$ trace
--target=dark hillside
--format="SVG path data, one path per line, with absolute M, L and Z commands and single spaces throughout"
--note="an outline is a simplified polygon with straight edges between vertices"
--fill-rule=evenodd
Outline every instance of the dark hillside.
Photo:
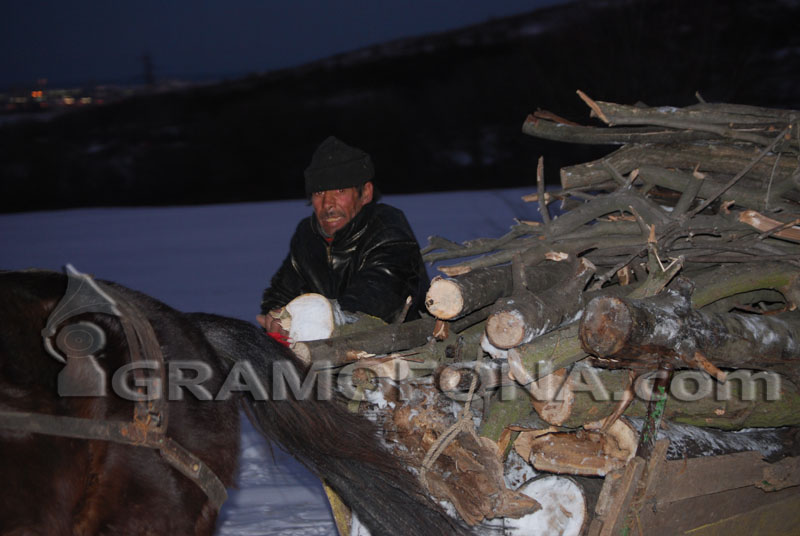
M 379 187 L 387 193 L 532 185 L 536 158 L 544 153 L 550 180 L 555 180 L 558 167 L 598 156 L 610 148 L 567 147 L 529 138 L 519 130 L 527 114 L 540 107 L 578 121 L 588 122 L 587 110 L 574 93 L 579 88 L 597 100 L 683 106 L 694 102 L 696 90 L 707 100 L 800 109 L 800 2 L 775 0 L 612 0 L 603 2 L 577 2 L 441 34 L 392 42 L 337 56 L 297 68 L 193 90 L 136 97 L 112 105 L 66 114 L 47 122 L 8 125 L 0 129 L 0 211 L 11 211 L 98 205 L 169 204 L 248 201 L 302 197 L 302 173 L 315 146 L 331 133 L 370 152 L 376 163 Z

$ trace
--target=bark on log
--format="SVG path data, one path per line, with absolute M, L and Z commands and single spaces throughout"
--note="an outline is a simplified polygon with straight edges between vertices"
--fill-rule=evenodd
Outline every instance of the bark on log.
M 522 127 L 522 132 L 528 135 L 539 138 L 570 143 L 587 144 L 620 145 L 631 143 L 664 143 L 689 142 L 715 137 L 706 133 L 691 131 L 678 131 L 666 128 L 652 127 L 617 128 L 611 129 L 568 124 L 551 121 L 538 117 L 534 114 L 527 117 Z
M 612 298 L 597 298 L 588 304 L 580 323 L 580 337 L 583 349 L 588 353 L 607 360 L 609 364 L 648 368 L 655 368 L 661 359 L 669 360 L 677 369 L 688 366 L 716 373 L 715 367 L 770 369 L 790 375 L 796 374 L 800 351 L 800 312 L 795 311 L 772 316 L 733 313 L 725 314 L 706 313 L 692 309 L 690 299 L 691 285 L 687 280 L 676 290 L 670 290 L 654 298 L 639 300 Z
M 700 171 L 723 174 L 733 176 L 752 161 L 759 153 L 758 148 L 748 149 L 736 146 L 718 145 L 683 145 L 679 146 L 656 144 L 649 145 L 631 145 L 625 146 L 603 158 L 592 162 L 561 168 L 561 184 L 564 189 L 584 187 L 609 180 L 613 178 L 607 168 L 608 164 L 622 174 L 626 174 L 644 165 L 691 170 L 696 168 Z M 759 161 L 747 175 L 765 187 L 774 173 L 774 181 L 781 182 L 790 178 L 795 170 L 796 164 L 786 157 L 782 159 L 775 155 L 768 155 Z
M 324 363 L 331 367 L 340 366 L 359 359 L 366 355 L 382 355 L 423 346 L 433 334 L 436 322 L 431 316 L 405 323 L 381 326 L 367 331 L 361 331 L 348 335 L 326 339 L 296 343 L 292 349 L 301 360 L 308 365 L 312 363 Z M 451 333 L 457 334 L 483 321 L 489 312 L 478 311 L 450 324 Z M 445 345 L 438 348 L 440 354 Z
M 466 241 L 463 245 L 435 236 L 429 237 L 429 244 L 421 250 L 425 262 L 436 262 L 448 258 L 461 257 L 486 253 L 506 247 L 513 242 L 518 242 L 528 235 L 538 235 L 541 231 L 537 226 L 539 222 L 534 222 L 537 224 L 519 223 L 513 226 L 509 232 L 497 239 L 482 238 Z
M 692 173 L 675 170 L 669 170 L 662 167 L 649 165 L 639 167 L 639 177 L 645 182 L 673 190 L 682 192 L 686 190 L 688 185 L 694 182 L 698 183 L 697 197 L 706 199 L 715 194 L 724 182 L 715 179 L 712 174 L 704 178 L 696 178 Z M 787 191 L 795 187 L 794 182 L 788 177 L 783 182 L 774 184 L 770 190 L 769 197 L 763 192 L 738 186 L 731 187 L 721 198 L 722 201 L 733 200 L 740 206 L 757 210 L 761 210 L 781 208 L 788 209 L 790 205 L 780 200 L 781 196 Z
M 722 125 L 746 125 L 750 127 L 775 128 L 775 124 L 780 124 L 780 129 L 796 121 L 800 115 L 800 111 L 776 109 L 737 104 L 717 103 L 700 103 L 682 108 L 666 106 L 656 108 L 637 105 L 633 106 L 593 100 L 583 92 L 579 90 L 577 95 L 592 109 L 592 115 L 598 117 L 607 123 L 620 124 L 626 119 L 632 119 L 645 122 L 662 118 L 671 118 L 691 122 Z
M 535 245 L 522 250 L 522 262 L 527 266 L 534 266 L 542 262 L 554 253 L 562 253 L 577 256 L 589 249 L 597 248 L 598 242 L 596 237 L 590 236 L 586 238 L 540 241 Z M 441 267 L 438 269 L 448 275 L 462 274 L 475 269 L 494 266 L 509 262 L 520 251 L 505 250 L 496 253 L 482 256 L 459 264 Z M 640 235 L 623 234 L 615 235 L 604 236 L 604 246 L 613 247 L 626 247 L 633 251 L 638 251 L 646 245 L 647 237 Z M 579 228 L 582 224 L 575 223 L 573 229 Z M 560 222 L 561 217 L 553 222 Z
M 496 302 L 499 298 L 510 295 L 513 289 L 510 264 L 501 266 L 473 270 L 465 274 L 451 278 L 436 277 L 432 280 L 425 302 L 429 312 L 435 317 L 445 320 L 454 320 Z M 563 277 L 564 266 L 554 261 L 546 261 L 526 270 L 526 287 L 533 291 L 550 287 Z
M 583 304 L 582 298 L 584 287 L 595 271 L 594 265 L 584 258 L 580 258 L 573 266 L 573 273 L 555 286 L 540 292 L 533 292 L 525 289 L 515 292 L 507 298 L 499 300 L 492 308 L 492 312 L 487 322 L 486 332 L 490 342 L 497 348 L 508 349 L 528 342 L 554 329 L 578 312 Z
M 773 290 L 781 293 L 787 304 L 796 308 L 800 305 L 800 268 L 781 262 L 761 262 L 759 263 L 743 263 L 731 265 L 725 265 L 691 276 L 696 288 L 691 297 L 693 307 L 698 309 L 702 308 L 726 298 L 760 290 Z
M 553 239 L 573 231 L 605 215 L 619 212 L 638 213 L 648 225 L 663 225 L 669 222 L 670 218 L 667 212 L 653 201 L 635 193 L 621 191 L 610 195 L 597 197 L 590 202 L 568 212 L 552 222 L 546 228 L 546 237 Z
M 711 135 L 745 141 L 766 146 L 772 142 L 770 136 L 761 134 L 769 132 L 770 127 L 781 129 L 793 122 L 797 114 L 787 113 L 783 121 L 774 121 L 774 114 L 770 116 L 727 112 L 718 108 L 713 111 L 701 108 L 682 109 L 671 107 L 663 107 L 653 108 L 641 106 L 631 106 L 593 100 L 581 92 L 580 97 L 592 108 L 592 115 L 598 117 L 609 125 L 652 125 L 670 128 L 705 132 Z M 748 128 L 739 130 L 732 126 L 745 124 Z
M 663 419 L 676 423 L 729 430 L 766 427 L 800 426 L 800 392 L 794 383 L 785 377 L 756 371 L 741 369 L 729 374 L 728 382 L 721 383 L 704 373 L 686 370 L 676 372 L 667 391 L 668 398 L 664 408 Z M 641 376 L 632 384 L 628 371 L 591 367 L 580 362 L 561 383 L 549 392 L 558 399 L 569 399 L 569 415 L 554 422 L 547 421 L 548 415 L 540 416 L 544 422 L 569 429 L 580 427 L 587 423 L 603 420 L 614 412 L 620 402 L 632 388 L 634 399 L 622 415 L 643 419 L 647 414 L 647 407 L 653 391 L 651 374 Z M 493 398 L 481 429 L 481 434 L 497 439 L 505 427 L 524 421 L 535 406 L 530 388 L 505 388 Z M 562 385 L 571 391 L 569 395 L 562 391 Z M 542 395 L 548 391 L 541 390 Z

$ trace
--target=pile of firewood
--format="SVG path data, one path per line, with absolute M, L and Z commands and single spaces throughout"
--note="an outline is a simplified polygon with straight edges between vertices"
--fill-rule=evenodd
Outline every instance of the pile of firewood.
M 537 204 L 541 222 L 517 220 L 505 236 L 458 243 L 432 236 L 423 252 L 427 262 L 467 259 L 438 269 L 446 276 L 433 278 L 426 302 L 431 317 L 296 345 L 295 351 L 309 362 L 323 362 L 351 369 L 354 406 L 371 407 L 401 456 L 416 468 L 432 495 L 452 504 L 470 525 L 499 517 L 531 519 L 559 528 L 547 533 L 578 533 L 587 528 L 592 511 L 602 518 L 604 495 L 596 481 L 622 470 L 636 457 L 649 460 L 659 431 L 669 422 L 725 430 L 800 426 L 800 311 L 800 112 L 701 102 L 686 108 L 655 108 L 598 102 L 579 92 L 594 116 L 608 126 L 581 126 L 540 110 L 526 119 L 522 131 L 532 136 L 573 143 L 618 145 L 603 159 L 561 169 L 561 190 L 545 190 L 541 158 L 536 192 L 526 199 Z M 566 474 L 586 495 L 581 506 L 553 515 L 542 490 L 530 494 L 508 487 L 511 460 L 547 473 Z M 788 448 L 799 447 L 789 433 Z M 550 487 L 567 489 L 563 481 Z

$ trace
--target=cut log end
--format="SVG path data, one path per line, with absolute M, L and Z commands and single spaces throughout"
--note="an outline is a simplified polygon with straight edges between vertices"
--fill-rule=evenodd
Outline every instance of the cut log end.
M 576 432 L 557 432 L 528 438 L 521 434 L 516 441 L 521 443 L 518 453 L 529 452 L 529 460 L 537 470 L 558 473 L 563 473 L 587 476 L 603 476 L 626 465 L 635 455 L 637 444 L 637 434 L 629 424 L 622 420 L 616 420 L 605 433 L 592 430 L 580 430 Z M 592 423 L 597 427 L 601 423 Z
M 433 316 L 439 319 L 446 320 L 452 319 L 462 313 L 464 305 L 464 299 L 460 287 L 455 281 L 438 277 L 432 281 L 426 297 L 425 303 L 428 310 Z
M 557 476 L 547 476 L 531 481 L 520 488 L 520 492 L 537 500 L 542 506 L 541 510 L 517 519 L 506 518 L 504 523 L 505 533 L 512 535 L 545 534 L 558 534 L 564 536 L 577 536 L 581 534 L 588 517 L 584 491 L 575 481 L 567 477 Z
M 283 321 L 282 324 L 289 333 L 289 338 L 294 341 L 309 341 L 329 338 L 333 333 L 335 325 L 333 308 L 330 301 L 325 296 L 315 293 L 307 293 L 299 296 L 291 301 L 285 306 L 285 310 L 289 313 L 291 322 L 288 326 Z
M 487 322 L 486 333 L 491 344 L 498 348 L 506 349 L 515 347 L 523 343 L 526 331 L 526 325 L 523 317 L 517 310 L 511 310 L 507 311 L 500 311 L 490 316 Z
M 627 307 L 623 301 L 617 298 L 609 297 L 600 297 L 591 301 L 586 307 L 580 324 L 579 335 L 583 348 L 588 353 L 601 357 L 612 356 L 623 349 L 626 340 L 633 324 L 633 320 Z
M 445 368 L 441 373 L 439 379 L 439 386 L 442 391 L 447 392 L 456 390 L 462 379 L 462 375 L 460 370 L 449 368 Z

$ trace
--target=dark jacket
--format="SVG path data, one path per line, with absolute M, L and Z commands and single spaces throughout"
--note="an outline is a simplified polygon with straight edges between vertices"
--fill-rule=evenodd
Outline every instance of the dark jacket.
M 402 211 L 384 204 L 369 203 L 348 224 L 337 232 L 330 243 L 324 239 L 314 214 L 300 222 L 291 241 L 289 254 L 271 281 L 270 287 L 264 291 L 261 306 L 262 313 L 285 305 L 300 294 L 311 292 L 319 293 L 330 299 L 336 299 L 344 311 L 364 312 L 392 323 L 402 310 L 409 295 L 413 301 L 406 320 L 418 318 L 428 286 L 428 278 L 416 239 Z

